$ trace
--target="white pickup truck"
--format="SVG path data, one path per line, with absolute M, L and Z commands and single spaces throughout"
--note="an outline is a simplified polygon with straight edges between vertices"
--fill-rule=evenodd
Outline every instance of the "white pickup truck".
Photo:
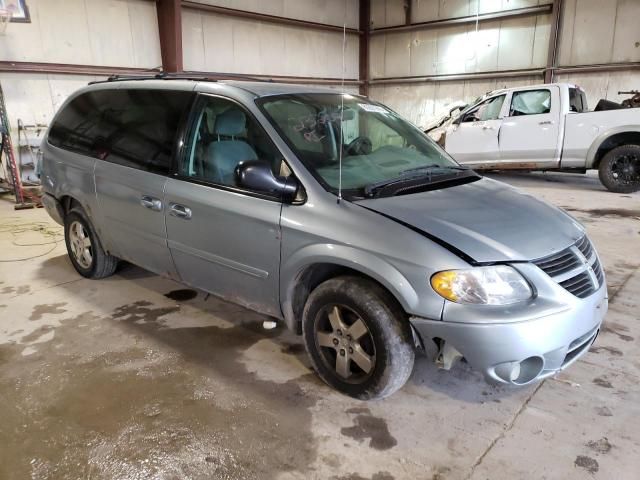
M 458 162 L 479 170 L 521 169 L 526 170 L 552 170 L 585 173 L 588 169 L 598 169 L 601 182 L 611 192 L 628 193 L 640 190 L 640 107 L 588 112 L 585 92 L 577 85 L 558 83 L 492 91 L 465 109 L 447 125 L 443 124 L 439 132 L 430 132 Z

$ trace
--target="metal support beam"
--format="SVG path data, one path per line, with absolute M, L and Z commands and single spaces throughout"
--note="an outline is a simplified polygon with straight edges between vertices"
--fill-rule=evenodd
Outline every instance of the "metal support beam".
M 363 95 L 368 96 L 369 92 L 369 57 L 370 35 L 370 0 L 359 0 L 359 28 L 362 33 L 359 40 L 359 79 L 361 83 L 360 88 L 360 94 Z
M 404 4 L 405 14 L 405 25 L 411 25 L 412 23 L 412 0 L 405 0 Z
M 89 65 L 33 62 L 24 62 L 0 61 L 0 71 L 14 73 L 60 74 L 99 76 L 122 75 L 141 75 L 159 71 L 154 69 Z
M 343 27 L 338 25 L 334 25 L 291 18 L 237 9 L 206 4 L 188 0 L 183 0 L 181 4 L 183 8 L 214 13 L 228 16 L 284 25 L 294 26 L 343 33 Z M 352 28 L 347 28 L 345 33 L 352 34 L 360 34 L 360 31 Z
M 254 79 L 260 81 L 269 81 L 307 85 L 342 85 L 342 78 L 322 77 L 288 76 L 280 75 L 252 74 L 227 73 L 221 72 L 187 71 L 183 73 L 188 75 L 201 76 L 211 79 L 222 80 L 249 80 Z M 344 79 L 344 84 L 353 86 L 362 84 L 358 79 Z
M 183 68 L 182 28 L 181 4 L 180 0 L 158 0 L 156 4 L 163 71 L 170 72 L 181 72 Z
M 550 32 L 547 62 L 547 68 L 544 74 L 544 79 L 545 83 L 552 83 L 554 79 L 554 69 L 557 65 L 559 41 L 559 35 L 561 26 L 563 5 L 562 0 L 554 0 L 552 6 L 551 20 L 550 25 L 551 29 Z
M 482 72 L 472 73 L 446 74 L 426 76 L 391 77 L 372 79 L 369 83 L 373 85 L 383 84 L 388 85 L 396 85 L 411 84 L 433 82 L 456 81 L 466 80 L 502 78 L 508 78 L 528 76 L 541 76 L 544 70 L 541 68 L 537 69 L 528 69 Z
M 553 4 L 550 3 L 532 7 L 521 8 L 490 13 L 460 17 L 416 23 L 411 24 L 377 28 L 370 31 L 372 35 L 395 32 L 435 29 L 453 25 L 470 24 L 484 21 L 500 19 L 506 19 L 527 16 L 531 16 L 551 13 Z
M 558 66 L 553 68 L 553 72 L 564 73 L 594 73 L 618 71 L 624 71 L 640 69 L 640 62 L 623 62 L 619 63 L 599 64 L 566 66 Z

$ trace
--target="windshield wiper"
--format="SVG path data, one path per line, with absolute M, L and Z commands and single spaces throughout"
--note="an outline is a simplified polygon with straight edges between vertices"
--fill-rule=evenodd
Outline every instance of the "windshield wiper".
M 399 174 L 403 175 L 407 173 L 423 171 L 423 170 L 430 171 L 436 169 L 452 170 L 456 170 L 463 171 L 470 170 L 470 168 L 465 166 L 453 166 L 455 165 L 447 166 L 443 166 L 436 164 L 423 165 L 425 166 L 416 167 L 404 170 Z
M 448 171 L 452 170 L 461 171 L 467 171 L 471 170 L 470 168 L 461 166 L 443 166 L 436 164 L 430 164 L 401 171 L 399 176 L 369 184 L 364 187 L 364 192 L 367 197 L 370 197 L 374 195 L 375 191 L 387 186 L 394 184 L 416 179 L 421 177 L 428 176 L 428 181 L 432 182 L 432 174 L 434 170 L 443 170 Z

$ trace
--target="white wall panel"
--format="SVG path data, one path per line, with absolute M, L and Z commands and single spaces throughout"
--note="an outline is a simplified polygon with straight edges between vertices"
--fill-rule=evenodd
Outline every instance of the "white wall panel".
M 583 65 L 616 62 L 640 61 L 640 29 L 637 24 L 640 17 L 640 0 L 565 0 L 564 4 L 563 21 L 560 38 L 559 59 L 559 65 Z
M 196 0 L 201 3 L 260 13 L 341 26 L 346 23 L 347 28 L 358 28 L 359 19 L 358 12 L 358 0 L 232 0 Z
M 329 32 L 298 27 L 277 25 L 204 12 L 185 10 L 183 17 L 183 34 L 184 66 L 185 70 L 251 74 L 329 77 L 341 78 L 342 74 L 342 34 L 338 32 Z M 345 55 L 346 78 L 358 78 L 358 37 L 348 34 Z
M 26 124 L 48 124 L 57 110 L 71 93 L 85 86 L 91 81 L 99 79 L 93 76 L 59 75 L 11 73 L 0 73 L 0 80 L 5 96 L 6 107 L 12 128 L 15 142 L 18 118 Z
M 618 0 L 612 57 L 611 60 L 615 62 L 635 62 L 640 61 L 640 0 Z
M 55 2 L 48 0 L 30 0 L 28 4 L 31 16 L 31 23 L 13 23 L 8 26 L 6 35 L 0 37 L 0 60 L 61 63 L 129 67 L 154 68 L 161 64 L 159 41 L 155 3 L 143 0 L 68 0 Z
M 445 19 L 455 17 L 474 15 L 477 13 L 482 14 L 533 6 L 543 3 L 549 3 L 551 0 L 445 0 L 412 0 L 412 22 L 414 23 Z
M 542 67 L 546 64 L 550 27 L 550 14 L 526 17 L 479 23 L 477 32 L 475 24 L 450 26 L 413 32 L 399 32 L 374 35 L 370 47 L 370 70 L 371 78 L 467 73 L 501 70 L 510 70 Z
M 618 95 L 618 91 L 627 91 L 639 88 L 640 80 L 640 76 L 637 70 L 633 71 L 624 71 L 589 73 L 563 74 L 557 75 L 557 82 L 563 82 L 574 83 L 582 87 L 586 91 L 589 107 L 591 109 L 595 108 L 598 101 L 602 98 L 618 102 L 628 98 L 628 95 Z

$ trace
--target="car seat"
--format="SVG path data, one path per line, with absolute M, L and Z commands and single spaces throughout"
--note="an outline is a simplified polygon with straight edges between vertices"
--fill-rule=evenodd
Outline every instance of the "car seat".
M 246 114 L 239 109 L 231 108 L 217 116 L 214 129 L 215 140 L 209 144 L 207 155 L 207 176 L 215 182 L 227 185 L 235 185 L 235 169 L 238 164 L 244 161 L 257 159 L 256 151 L 243 139 L 237 138 L 245 133 L 246 125 Z

